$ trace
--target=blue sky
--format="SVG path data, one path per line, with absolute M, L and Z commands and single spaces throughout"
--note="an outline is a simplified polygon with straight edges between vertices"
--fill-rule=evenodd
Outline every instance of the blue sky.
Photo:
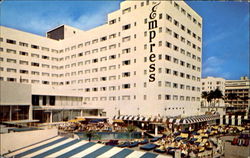
M 200 1 L 186 1 L 190 6 L 203 17 L 203 66 L 202 77 L 210 76 L 221 77 L 228 79 L 238 79 L 242 76 L 246 75 L 249 76 L 249 3 L 245 2 Z M 1 13 L 0 20 L 1 25 L 41 35 L 45 35 L 45 32 L 61 24 L 65 24 L 85 30 L 87 30 L 102 24 L 106 23 L 106 14 L 118 9 L 120 1 L 69 1 L 35 1 L 37 0 L 23 1 L 20 2 L 11 0 L 2 2 L 1 1 L 0 8 Z

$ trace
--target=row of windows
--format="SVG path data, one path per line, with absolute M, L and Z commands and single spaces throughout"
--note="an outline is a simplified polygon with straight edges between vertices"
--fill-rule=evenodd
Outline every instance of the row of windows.
M 128 95 L 125 95 L 121 96 L 113 96 L 105 97 L 107 96 L 95 97 L 84 97 L 84 101 L 105 101 L 110 100 L 108 101 L 123 100 L 135 100 L 137 99 L 136 95 L 132 96 Z M 200 97 L 183 96 L 173 95 L 172 96 L 167 94 L 166 95 L 160 94 L 157 97 L 158 100 L 171 100 L 178 101 L 176 100 L 183 101 L 200 101 Z M 144 95 L 143 98 L 145 100 L 147 100 L 147 95 Z M 185 109 L 182 107 L 178 107 L 178 109 Z M 167 109 L 170 110 L 170 108 Z
M 30 46 L 30 48 L 36 49 L 40 49 L 40 46 L 32 44 L 30 44 L 24 42 L 19 42 L 19 46 L 25 47 L 29 47 L 29 44 Z M 6 43 L 16 45 L 18 42 L 16 40 L 10 39 L 6 39 Z M 50 50 L 50 48 L 45 47 L 41 47 L 41 50 L 49 52 Z M 59 53 L 58 52 L 58 50 L 52 49 L 51 48 L 51 52 Z M 0 40 L 1 39 L 0 41 L 3 42 L 4 40 L 1 36 Z
M 192 37 L 196 39 L 200 42 L 201 42 L 201 37 L 197 35 L 185 26 L 181 24 L 176 20 L 172 20 L 172 17 L 167 14 L 166 16 L 167 20 L 171 22 L 173 21 L 174 25 L 178 27 L 180 27 L 181 30 L 185 32 Z M 169 35 L 173 35 L 173 37 L 174 37 L 181 40 L 182 41 L 184 40 L 185 42 L 185 38 L 181 36 L 167 27 L 165 32 L 169 34 Z M 163 32 L 163 28 L 161 27 L 159 27 L 159 33 Z M 147 24 L 147 19 L 148 18 L 144 19 L 144 23 Z M 162 17 L 162 14 L 160 14 L 158 15 Z M 145 32 L 144 35 L 145 37 Z

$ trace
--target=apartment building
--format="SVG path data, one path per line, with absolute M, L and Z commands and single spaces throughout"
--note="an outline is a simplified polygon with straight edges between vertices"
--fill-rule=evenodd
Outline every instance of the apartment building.
M 0 39 L 1 43 L 0 50 L 1 70 L 0 81 L 15 82 L 31 85 L 33 111 L 37 111 L 37 119 L 49 112 L 50 120 L 55 121 L 82 114 L 83 110 L 110 118 L 116 115 L 173 116 L 179 115 L 186 116 L 199 114 L 201 86 L 202 30 L 202 18 L 183 1 L 123 1 L 120 5 L 120 9 L 107 15 L 107 23 L 89 30 L 80 30 L 66 25 L 62 25 L 47 32 L 46 37 L 39 36 L 2 26 L 0 28 Z M 75 109 L 75 112 L 66 112 L 62 114 L 62 109 Z
M 250 104 L 250 81 L 248 77 L 244 76 L 245 77 L 241 77 L 240 80 L 226 80 L 225 90 L 225 94 L 226 96 L 230 96 L 231 95 L 233 97 L 227 97 L 225 101 L 226 104 L 231 107 L 229 110 L 229 112 L 240 112 L 244 113 L 249 112 Z
M 208 76 L 210 77 L 202 78 L 202 91 L 210 92 L 211 90 L 220 89 L 223 95 L 225 94 L 225 79 L 223 78 L 216 77 L 212 77 Z

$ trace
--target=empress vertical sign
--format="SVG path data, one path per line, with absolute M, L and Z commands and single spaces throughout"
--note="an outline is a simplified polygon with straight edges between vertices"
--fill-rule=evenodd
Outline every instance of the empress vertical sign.
M 152 7 L 151 12 L 149 16 L 148 28 L 149 34 L 149 43 L 150 47 L 149 60 L 150 63 L 149 68 L 149 82 L 153 82 L 155 81 L 155 77 L 156 63 L 155 65 L 156 57 L 156 53 L 154 52 L 154 48 L 156 45 L 154 40 L 156 37 L 156 28 L 158 27 L 157 24 L 157 18 L 156 20 L 157 12 L 156 14 L 157 6 L 162 2 L 160 2 L 158 3 Z

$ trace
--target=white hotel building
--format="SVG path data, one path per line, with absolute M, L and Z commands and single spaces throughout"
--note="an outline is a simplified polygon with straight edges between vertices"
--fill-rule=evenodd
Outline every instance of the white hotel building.
M 8 97 L 6 102 L 1 101 L 1 112 L 3 108 L 8 121 L 14 118 L 8 114 L 12 106 L 25 106 L 33 110 L 33 118 L 42 120 L 42 122 L 57 121 L 80 115 L 102 115 L 110 118 L 116 115 L 171 116 L 181 115 L 183 116 L 198 115 L 200 110 L 201 82 L 202 35 L 202 18 L 190 7 L 183 1 L 125 1 L 120 3 L 120 9 L 108 15 L 106 24 L 86 31 L 63 25 L 47 32 L 47 37 L 40 36 L 2 26 L 0 28 L 0 72 L 1 86 L 10 82 L 16 82 L 19 91 L 28 90 L 19 86 L 30 84 L 31 101 L 23 103 L 10 101 L 17 96 L 1 95 L 2 99 Z M 3 90 L 11 93 L 17 89 L 7 87 Z M 16 94 L 22 96 L 24 92 Z

